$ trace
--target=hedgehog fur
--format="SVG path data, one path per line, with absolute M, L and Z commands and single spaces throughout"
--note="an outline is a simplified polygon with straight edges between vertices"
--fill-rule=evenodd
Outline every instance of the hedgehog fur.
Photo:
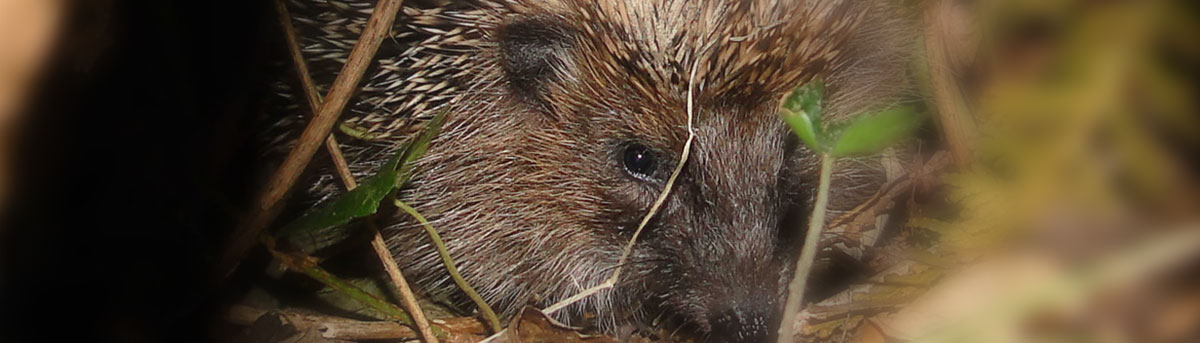
M 463 275 L 498 312 L 510 317 L 525 305 L 546 306 L 606 280 L 633 230 L 663 185 L 662 175 L 673 166 L 686 139 L 686 97 L 689 84 L 695 85 L 697 139 L 693 157 L 666 204 L 634 251 L 620 284 L 569 307 L 558 319 L 577 324 L 584 320 L 606 332 L 630 323 L 648 324 L 662 314 L 677 319 L 701 337 L 717 338 L 723 328 L 737 326 L 738 337 L 760 337 L 770 325 L 764 312 L 776 311 L 799 233 L 795 233 L 811 201 L 816 159 L 793 139 L 774 111 L 779 97 L 796 85 L 818 78 L 826 83 L 826 113 L 835 121 L 844 121 L 865 110 L 889 105 L 903 98 L 908 88 L 902 68 L 911 39 L 904 16 L 887 1 L 719 0 L 407 0 L 360 89 L 341 119 L 339 138 L 355 176 L 366 177 L 429 117 L 445 109 L 450 117 L 425 158 L 418 161 L 416 177 L 398 196 L 426 215 L 443 236 Z M 375 4 L 360 0 L 290 0 L 289 5 L 305 57 L 318 81 L 326 88 L 345 61 Z M 409 218 L 397 217 L 382 231 L 402 270 L 422 289 L 434 295 L 462 299 L 423 232 Z M 870 159 L 842 160 L 834 182 L 833 212 L 846 211 L 877 189 L 881 175 Z M 303 99 L 288 82 L 280 82 L 277 90 L 287 106 L 264 134 L 271 148 L 282 152 L 305 121 Z M 633 177 L 622 171 L 620 154 L 633 143 L 659 158 L 656 174 Z M 322 200 L 341 191 L 327 167 L 310 181 L 306 194 Z M 696 78 L 687 74 L 695 62 Z

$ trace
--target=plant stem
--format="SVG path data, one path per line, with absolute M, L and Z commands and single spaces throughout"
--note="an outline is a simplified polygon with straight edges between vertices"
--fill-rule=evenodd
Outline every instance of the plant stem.
M 432 328 L 419 305 L 419 303 L 388 249 L 378 229 L 372 224 L 372 229 L 375 233 L 371 244 L 384 267 L 387 274 L 395 287 L 397 288 L 403 308 L 410 314 L 417 330 L 426 343 L 439 343 L 438 337 L 433 333 Z
M 824 224 L 831 178 L 833 158 L 827 153 L 820 154 L 821 165 L 818 192 L 813 208 L 801 253 L 797 261 L 796 270 L 788 288 L 789 292 L 780 326 L 777 342 L 782 343 L 791 343 L 795 335 L 794 324 L 800 311 L 808 277 L 812 267 L 818 247 L 818 243 Z
M 501 326 L 498 318 L 491 308 L 465 280 L 460 274 L 444 243 L 434 228 L 420 213 L 410 206 L 397 199 L 393 202 L 397 207 L 409 214 L 421 224 L 427 232 L 444 263 L 453 280 L 459 287 L 477 306 L 484 315 L 493 333 L 501 331 Z

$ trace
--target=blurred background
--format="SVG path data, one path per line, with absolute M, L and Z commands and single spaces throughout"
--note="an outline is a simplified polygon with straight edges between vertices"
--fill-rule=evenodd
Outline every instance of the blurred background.
M 60 341 L 129 342 L 213 341 L 208 333 L 222 302 L 210 275 L 214 257 L 244 205 L 245 194 L 250 192 L 257 154 L 248 144 L 257 99 L 264 97 L 271 55 L 281 43 L 269 1 L 0 0 L 0 152 L 0 213 L 0 342 Z
M 921 33 L 911 70 L 929 107 L 932 124 L 922 144 L 927 160 L 898 162 L 907 175 L 898 192 L 881 192 L 902 214 L 903 222 L 883 241 L 860 246 L 867 276 L 806 308 L 804 333 L 809 341 L 1032 342 L 1200 342 L 1200 106 L 1200 6 L 1194 1 L 1148 0 L 899 0 Z M 224 306 L 246 286 L 217 284 L 211 273 L 224 241 L 246 206 L 260 167 L 252 141 L 254 119 L 275 75 L 287 71 L 282 37 L 271 1 L 0 0 L 0 341 L 86 340 L 108 342 L 223 341 L 212 329 L 224 325 Z

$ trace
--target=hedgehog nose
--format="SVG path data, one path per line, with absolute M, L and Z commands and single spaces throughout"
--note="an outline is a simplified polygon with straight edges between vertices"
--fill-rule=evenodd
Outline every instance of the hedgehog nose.
M 717 314 L 710 319 L 711 330 L 709 335 L 708 342 L 715 343 L 757 343 L 768 342 L 770 322 L 766 309 L 744 309 L 734 308 Z

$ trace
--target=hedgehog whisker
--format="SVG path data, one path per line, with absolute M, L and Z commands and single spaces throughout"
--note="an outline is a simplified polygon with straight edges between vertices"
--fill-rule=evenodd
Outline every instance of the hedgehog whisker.
M 655 259 L 649 259 L 630 261 L 620 265 L 612 265 L 603 267 L 601 270 L 607 272 L 617 268 L 622 268 L 628 266 L 633 266 L 652 263 L 665 262 L 670 262 L 670 259 L 664 258 L 657 258 Z

